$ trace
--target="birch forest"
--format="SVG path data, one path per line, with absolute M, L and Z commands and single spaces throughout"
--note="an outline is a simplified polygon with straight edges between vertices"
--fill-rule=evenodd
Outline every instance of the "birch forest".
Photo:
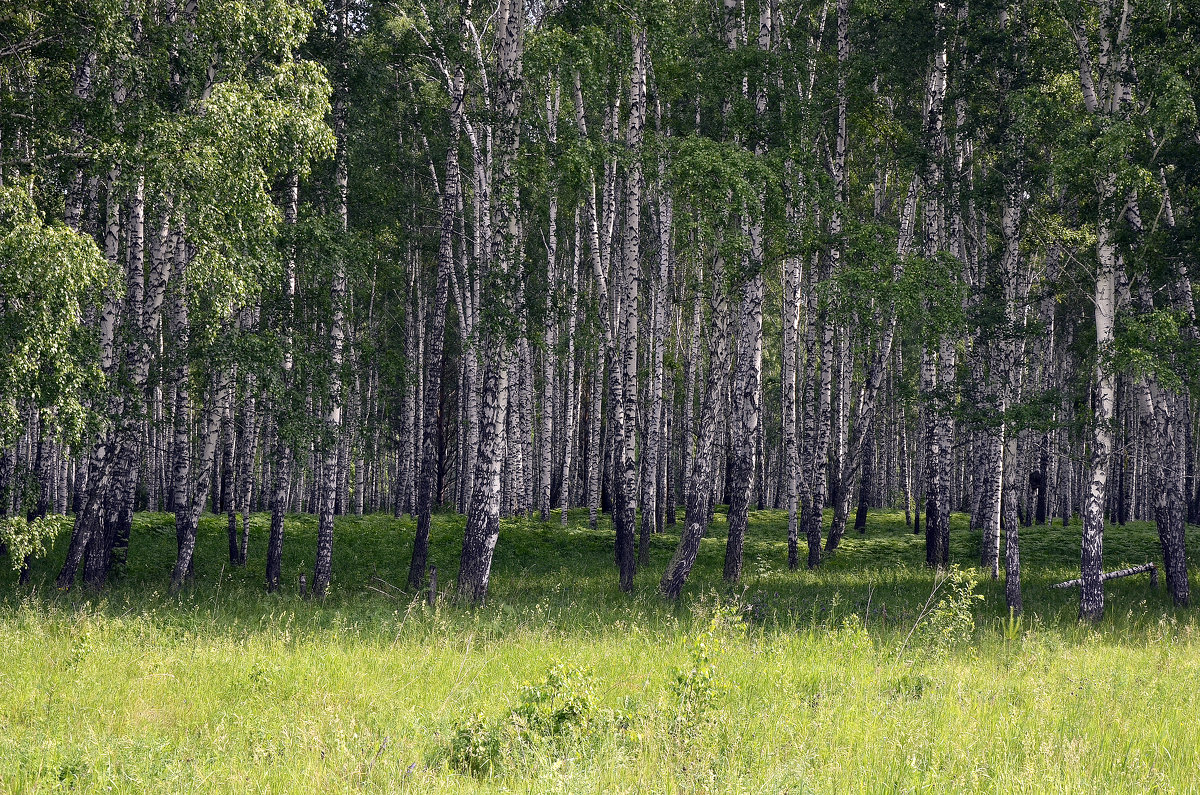
M 1189 601 L 1200 560 L 1200 1 L 1173 0 L 0 0 L 0 792 L 749 794 L 1196 792 L 1200 762 L 1200 614 Z
M 830 564 L 848 538 L 871 536 L 874 511 L 900 511 L 933 570 L 948 569 L 953 531 L 971 534 L 973 564 L 1001 585 L 1010 617 L 1023 611 L 1022 542 L 1075 519 L 1080 620 L 1105 616 L 1104 541 L 1131 522 L 1153 522 L 1166 594 L 1180 608 L 1190 601 L 1185 529 L 1200 520 L 1196 282 L 1200 275 L 1199 8 L 1171 0 L 527 0 L 220 0 L 15 0 L 0 9 L 0 512 L 4 553 L 24 581 L 53 549 L 53 589 L 104 593 L 135 563 L 130 529 L 141 512 L 173 513 L 176 557 L 160 586 L 174 593 L 218 572 L 196 567 L 198 526 L 209 513 L 228 526 L 221 572 L 245 566 L 267 592 L 295 587 L 282 562 L 293 516 L 314 516 L 301 587 L 323 597 L 341 554 L 334 518 L 367 514 L 413 517 L 415 531 L 379 555 L 408 576 L 394 587 L 415 594 L 431 587 L 430 546 L 461 515 L 459 566 L 432 586 L 470 604 L 487 599 L 494 555 L 516 519 L 557 532 L 570 521 L 601 533 L 612 586 L 678 600 L 712 524 L 721 523 L 725 582 L 744 578 L 747 528 L 762 511 L 781 511 L 775 557 L 797 577 Z M 651 547 L 667 538 L 673 553 L 652 561 Z

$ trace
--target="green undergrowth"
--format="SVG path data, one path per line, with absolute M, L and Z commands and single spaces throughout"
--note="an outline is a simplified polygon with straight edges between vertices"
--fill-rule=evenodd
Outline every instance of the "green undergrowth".
M 299 597 L 299 574 L 311 571 L 316 521 L 303 515 L 288 518 L 282 591 L 269 596 L 262 588 L 267 515 L 252 517 L 250 566 L 229 565 L 223 516 L 202 520 L 194 583 L 175 597 L 166 592 L 176 542 L 170 514 L 138 514 L 127 563 L 104 593 L 55 592 L 52 581 L 67 544 L 59 537 L 23 587 L 6 565 L 0 571 L 0 791 L 233 792 L 904 792 L 913 791 L 1196 792 L 1200 762 L 1200 630 L 1193 610 L 1176 610 L 1143 576 L 1106 583 L 1107 614 L 1096 628 L 1076 622 L 1078 591 L 1048 587 L 1078 573 L 1079 525 L 1022 529 L 1024 616 L 1011 616 L 1004 606 L 1003 582 L 993 582 L 976 567 L 980 537 L 954 516 L 949 577 L 925 569 L 923 540 L 906 529 L 901 513 L 872 512 L 866 534 L 851 533 L 819 570 L 791 572 L 786 565 L 786 514 L 752 512 L 741 584 L 721 583 L 725 522 L 719 512 L 680 603 L 662 601 L 655 587 L 676 542 L 678 527 L 652 539 L 650 563 L 637 576 L 633 595 L 617 590 L 610 527 L 588 530 L 585 512 L 560 520 L 504 522 L 486 606 L 468 609 L 445 595 L 455 576 L 463 518 L 436 516 L 431 554 L 443 592 L 433 605 L 402 590 L 414 528 L 412 520 L 373 516 L 337 520 L 332 589 L 322 602 Z M 1106 568 L 1161 560 L 1154 525 L 1134 523 L 1106 534 Z M 1199 553 L 1193 528 L 1189 560 Z

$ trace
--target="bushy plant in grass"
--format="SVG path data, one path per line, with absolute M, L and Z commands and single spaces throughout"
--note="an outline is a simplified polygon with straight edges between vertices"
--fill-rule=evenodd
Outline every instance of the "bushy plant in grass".
M 518 704 L 506 714 L 491 718 L 477 713 L 454 726 L 449 746 L 448 762 L 457 771 L 477 776 L 488 776 L 507 770 L 530 768 L 542 762 L 572 761 L 591 743 L 604 735 L 614 735 L 628 728 L 628 716 L 616 710 L 601 707 L 597 697 L 594 679 L 585 671 L 571 664 L 558 662 L 551 665 L 542 680 L 521 685 Z
M 449 762 L 452 767 L 460 772 L 480 776 L 489 775 L 504 766 L 504 739 L 499 723 L 478 712 L 455 725 L 449 746 Z
M 932 687 L 932 681 L 927 675 L 912 671 L 906 671 L 891 682 L 888 691 L 894 698 L 918 700 Z
M 687 665 L 674 668 L 669 690 L 672 718 L 671 728 L 675 735 L 684 736 L 709 719 L 713 707 L 729 685 L 721 676 L 713 660 L 713 651 L 719 637 L 711 626 L 690 641 L 690 653 Z
M 944 656 L 952 650 L 965 646 L 973 637 L 975 630 L 974 610 L 985 597 L 977 592 L 977 581 L 973 573 L 954 564 L 944 575 L 939 575 L 923 608 L 917 617 L 900 651 L 912 648 L 910 641 L 915 641 L 918 648 L 935 657 Z

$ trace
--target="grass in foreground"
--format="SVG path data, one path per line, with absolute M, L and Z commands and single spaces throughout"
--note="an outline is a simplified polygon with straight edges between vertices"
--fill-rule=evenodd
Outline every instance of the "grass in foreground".
M 786 570 L 786 515 L 769 511 L 752 514 L 743 583 L 733 590 L 720 583 L 725 524 L 719 514 L 681 603 L 664 603 L 654 589 L 678 535 L 657 536 L 633 597 L 617 591 L 610 529 L 588 530 L 582 513 L 564 531 L 557 522 L 505 522 L 497 551 L 489 605 L 469 610 L 443 600 L 433 607 L 401 593 L 414 524 L 381 516 L 338 520 L 332 592 L 323 603 L 298 598 L 297 575 L 311 566 L 316 526 L 309 516 L 288 519 L 284 594 L 263 594 L 262 556 L 268 517 L 254 517 L 250 567 L 228 566 L 222 517 L 202 521 L 194 587 L 175 598 L 164 593 L 175 548 L 170 515 L 138 515 L 127 569 L 102 596 L 54 593 L 51 582 L 66 541 L 35 568 L 33 589 L 19 589 L 10 570 L 0 575 L 0 791 L 77 790 L 188 792 L 394 791 L 411 792 L 846 792 L 979 790 L 1100 792 L 1195 791 L 1200 763 L 1200 631 L 1193 611 L 1177 611 L 1141 577 L 1107 583 L 1108 616 L 1097 629 L 1076 624 L 1077 592 L 1049 590 L 1050 583 L 1078 575 L 1079 527 L 1022 530 L 1026 616 L 1015 623 L 1004 614 L 1003 583 L 969 582 L 980 539 L 955 520 L 951 557 L 969 574 L 944 584 L 930 601 L 935 575 L 923 567 L 923 544 L 895 513 L 873 512 L 866 536 L 848 536 L 837 555 L 816 572 Z M 1106 534 L 1106 569 L 1160 558 L 1153 525 L 1135 524 Z M 444 586 L 453 582 L 463 519 L 437 517 L 431 559 Z

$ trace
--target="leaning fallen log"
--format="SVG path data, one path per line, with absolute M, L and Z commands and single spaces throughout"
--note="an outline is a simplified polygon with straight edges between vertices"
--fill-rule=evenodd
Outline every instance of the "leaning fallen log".
M 1158 588 L 1158 574 L 1156 564 L 1154 562 L 1101 574 L 1101 582 L 1134 575 L 1146 572 L 1150 572 L 1150 583 L 1153 588 Z M 1082 579 L 1078 578 L 1051 585 L 1052 588 L 1062 589 L 1082 585 Z

